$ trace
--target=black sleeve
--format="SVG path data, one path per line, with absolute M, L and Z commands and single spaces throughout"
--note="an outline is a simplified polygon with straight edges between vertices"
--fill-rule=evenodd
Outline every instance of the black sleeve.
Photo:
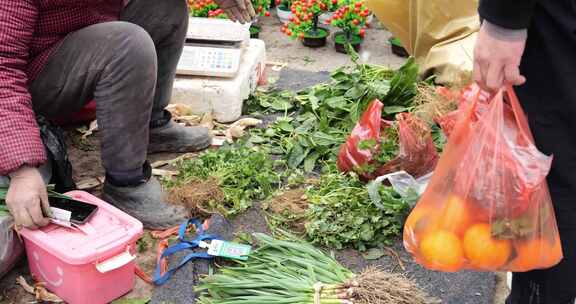
M 533 13 L 537 0 L 480 0 L 479 13 L 481 18 L 486 20 L 491 23 L 509 29 L 524 29 L 529 27 Z

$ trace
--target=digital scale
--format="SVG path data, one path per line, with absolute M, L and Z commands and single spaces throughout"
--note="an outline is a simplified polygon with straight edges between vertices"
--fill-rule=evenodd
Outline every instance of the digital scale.
M 233 122 L 241 116 L 243 102 L 256 90 L 257 86 L 266 82 L 265 70 L 266 66 L 266 49 L 264 41 L 256 39 L 250 39 L 249 24 L 242 25 L 238 23 L 223 19 L 199 18 L 190 18 L 186 42 L 182 55 L 177 68 L 177 75 L 172 92 L 171 103 L 189 105 L 195 115 L 211 113 L 214 119 L 223 123 Z
M 234 77 L 238 72 L 243 51 L 249 42 L 250 36 L 249 30 L 250 24 L 241 24 L 224 19 L 194 18 L 190 18 L 189 26 L 185 46 L 178 66 L 177 73 L 181 75 L 209 76 L 216 77 Z

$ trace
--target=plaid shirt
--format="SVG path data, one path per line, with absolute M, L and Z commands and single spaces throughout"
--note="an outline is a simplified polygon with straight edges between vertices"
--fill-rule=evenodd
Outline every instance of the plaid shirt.
M 45 150 L 39 132 L 32 106 L 27 84 L 39 74 L 49 57 L 58 47 L 63 38 L 70 33 L 90 25 L 110 21 L 117 20 L 125 0 L 1 0 L 0 11 L 0 175 L 6 175 L 24 165 L 38 166 L 44 163 L 46 159 Z

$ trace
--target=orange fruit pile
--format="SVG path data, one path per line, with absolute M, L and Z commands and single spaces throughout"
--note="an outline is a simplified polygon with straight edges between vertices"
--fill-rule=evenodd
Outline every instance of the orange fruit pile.
M 432 204 L 424 202 L 420 202 L 407 219 L 404 232 L 404 239 L 407 250 L 412 253 L 421 264 L 429 269 L 447 272 L 452 272 L 468 269 L 483 271 L 495 271 L 499 270 L 516 271 L 525 271 L 552 267 L 562 259 L 562 251 L 561 244 L 556 231 L 537 231 L 542 235 L 526 237 L 515 239 L 504 239 L 493 235 L 493 228 L 486 217 L 481 215 L 472 204 L 455 195 L 451 195 L 441 204 Z

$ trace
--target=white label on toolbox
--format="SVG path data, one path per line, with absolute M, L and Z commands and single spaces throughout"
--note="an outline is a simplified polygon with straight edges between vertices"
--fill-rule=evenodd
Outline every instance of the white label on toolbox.
M 52 212 L 52 218 L 56 220 L 67 222 L 70 222 L 71 220 L 72 213 L 71 212 L 66 210 L 53 207 L 50 207 L 50 208 Z

